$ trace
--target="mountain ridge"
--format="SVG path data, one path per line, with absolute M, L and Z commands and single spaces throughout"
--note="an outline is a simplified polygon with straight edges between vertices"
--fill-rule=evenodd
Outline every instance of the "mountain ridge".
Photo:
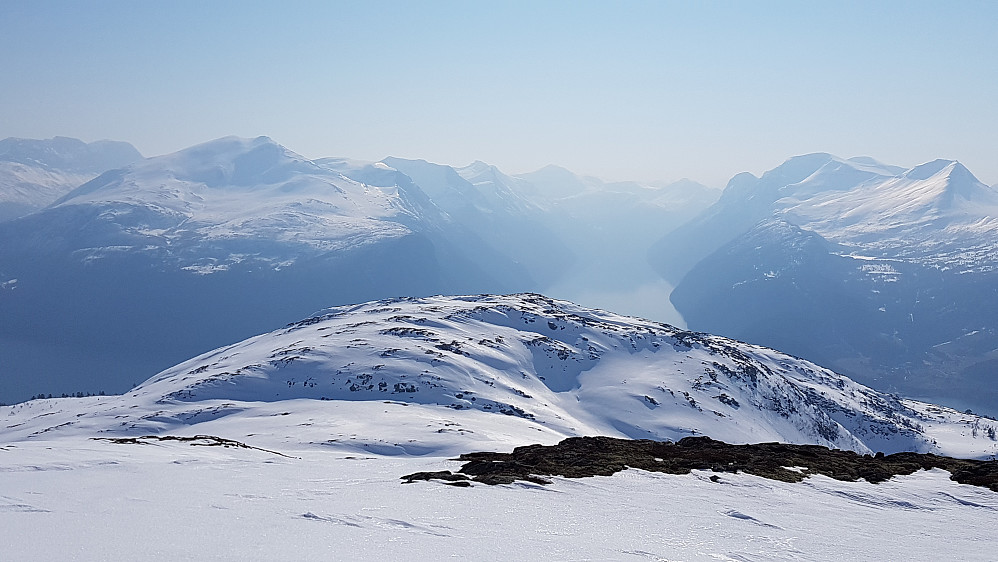
M 734 443 L 774 441 L 817 444 L 865 453 L 915 451 L 979 458 L 997 453 L 995 421 L 877 392 L 813 364 L 765 348 L 551 299 L 537 294 L 515 294 L 391 299 L 331 308 L 280 329 L 203 354 L 152 377 L 122 396 L 42 402 L 35 406 L 53 411 L 42 418 L 15 418 L 3 435 L 14 443 L 42 432 L 53 436 L 86 428 L 107 435 L 142 435 L 197 427 L 200 433 L 218 434 L 215 425 L 293 407 L 312 417 L 325 408 L 348 408 L 359 411 L 408 408 L 416 417 L 395 429 L 408 436 L 397 452 L 453 451 L 485 438 L 496 424 L 525 433 L 516 439 L 542 439 L 551 443 L 576 434 L 677 440 L 689 435 L 704 435 Z M 436 425 L 420 426 L 423 416 L 437 412 L 459 419 L 464 432 L 447 441 Z M 295 442 L 314 440 L 319 435 L 308 429 Z

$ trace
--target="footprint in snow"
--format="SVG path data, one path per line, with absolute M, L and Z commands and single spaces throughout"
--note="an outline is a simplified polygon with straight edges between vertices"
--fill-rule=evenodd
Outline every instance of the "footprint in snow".
M 734 518 L 751 522 L 765 527 L 779 529 L 780 527 L 771 524 L 765 523 L 749 515 L 740 512 L 736 510 L 729 510 L 722 513 L 725 515 Z

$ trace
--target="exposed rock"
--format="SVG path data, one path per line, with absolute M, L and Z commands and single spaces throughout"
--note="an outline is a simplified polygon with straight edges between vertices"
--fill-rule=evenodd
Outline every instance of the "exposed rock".
M 905 452 L 892 454 L 861 455 L 852 451 L 830 449 L 821 446 L 772 443 L 732 445 L 706 437 L 686 437 L 677 442 L 645 440 L 629 440 L 607 437 L 572 437 L 552 446 L 533 445 L 515 448 L 512 453 L 478 452 L 461 455 L 458 460 L 466 461 L 459 471 L 422 472 L 401 477 L 408 483 L 418 480 L 470 480 L 486 484 L 507 484 L 518 480 L 547 484 L 543 476 L 561 476 L 571 478 L 611 475 L 628 468 L 672 474 L 687 474 L 694 470 L 710 470 L 716 473 L 744 473 L 787 482 L 799 482 L 811 475 L 822 474 L 838 480 L 851 481 L 862 479 L 877 484 L 897 475 L 909 475 L 921 469 L 939 468 L 951 472 L 951 479 L 960 483 L 986 487 L 998 493 L 998 461 L 967 460 L 935 455 Z M 720 480 L 715 474 L 710 480 Z

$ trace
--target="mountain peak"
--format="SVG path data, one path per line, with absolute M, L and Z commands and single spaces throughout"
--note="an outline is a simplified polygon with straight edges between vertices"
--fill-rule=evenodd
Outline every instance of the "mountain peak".
M 761 179 L 768 182 L 778 183 L 782 185 L 794 184 L 804 180 L 829 162 L 837 158 L 827 153 L 812 153 L 803 155 L 795 156 L 787 160 L 778 167 L 764 173 Z
M 172 154 L 149 159 L 142 167 L 169 169 L 177 179 L 202 183 L 210 187 L 230 186 L 243 186 L 278 183 L 287 179 L 295 173 L 309 173 L 319 169 L 318 165 L 265 136 L 261 136 L 251 139 L 232 136 L 227 136 L 190 147 Z
M 904 173 L 903 177 L 914 180 L 926 180 L 949 168 L 954 169 L 958 166 L 964 170 L 969 174 L 969 171 L 955 160 L 937 159 L 912 168 Z
M 736 442 L 779 441 L 820 444 L 858 451 L 940 450 L 929 431 L 903 419 L 915 415 L 916 405 L 907 405 L 805 361 L 717 336 L 679 330 L 671 326 L 620 315 L 530 293 L 393 299 L 331 308 L 267 334 L 199 356 L 156 375 L 128 393 L 150 407 L 220 400 L 265 403 L 281 400 L 303 399 L 382 403 L 387 400 L 433 408 L 477 411 L 477 416 L 504 415 L 567 435 L 598 434 L 635 438 L 678 439 L 697 432 Z M 996 445 L 983 436 L 962 441 L 984 455 Z
M 480 172 L 494 168 L 494 166 L 480 160 L 476 160 L 464 168 L 466 169 L 473 170 L 473 171 Z

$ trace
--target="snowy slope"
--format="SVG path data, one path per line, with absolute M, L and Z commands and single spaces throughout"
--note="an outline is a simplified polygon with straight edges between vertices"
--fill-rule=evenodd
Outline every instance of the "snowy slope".
M 287 327 L 202 355 L 159 374 L 122 396 L 72 400 L 32 401 L 0 413 L 9 422 L 2 438 L 11 442 L 80 431 L 132 435 L 163 432 L 194 425 L 200 434 L 231 419 L 259 418 L 290 410 L 293 420 L 322 417 L 322 412 L 394 411 L 393 418 L 412 416 L 390 433 L 400 440 L 377 448 L 400 453 L 452 451 L 465 437 L 441 440 L 444 424 L 426 422 L 443 414 L 459 421 L 460 432 L 488 434 L 515 429 L 525 439 L 552 441 L 568 435 L 601 435 L 669 439 L 702 434 L 734 443 L 775 441 L 818 444 L 863 452 L 908 450 L 979 458 L 998 452 L 991 420 L 878 393 L 815 365 L 763 348 L 579 306 L 533 294 L 503 296 L 445 297 L 398 299 L 329 309 Z M 293 443 L 321 441 L 331 422 L 317 422 L 319 426 L 302 428 Z M 385 433 L 364 429 L 361 421 L 355 435 Z
M 983 458 L 995 454 L 994 421 L 880 394 L 812 364 L 767 349 L 528 294 L 522 295 L 396 299 L 328 309 L 277 330 L 203 355 L 165 371 L 122 396 L 35 400 L 0 408 L 0 524 L 5 531 L 4 555 L 20 559 L 197 558 L 227 560 L 301 558 L 437 560 L 444 556 L 483 559 L 717 560 L 878 558 L 988 560 L 996 543 L 984 530 L 998 524 L 998 496 L 988 489 L 954 483 L 943 470 L 922 471 L 875 485 L 813 476 L 800 483 L 779 482 L 749 475 L 698 471 L 686 476 L 629 470 L 612 476 L 573 480 L 555 476 L 547 487 L 526 483 L 453 489 L 436 482 L 401 484 L 403 474 L 456 468 L 455 455 L 476 450 L 506 450 L 529 443 L 551 444 L 577 434 L 675 438 L 697 433 L 735 441 L 782 440 L 838 446 L 860 451 L 912 449 Z
M 900 258 L 931 264 L 945 269 L 954 268 L 964 271 L 995 269 L 998 249 L 998 191 L 977 180 L 966 167 L 955 161 L 935 160 L 881 181 L 861 181 L 848 190 L 822 189 L 821 178 L 826 174 L 825 165 L 799 184 L 782 188 L 789 193 L 775 203 L 777 214 L 795 224 L 863 253 L 883 257 Z
M 545 226 L 549 219 L 540 209 L 506 189 L 471 182 L 462 177 L 460 169 L 419 160 L 387 158 L 380 162 L 368 163 L 339 158 L 327 158 L 317 161 L 358 181 L 377 186 L 402 185 L 406 190 L 422 193 L 439 214 L 433 217 L 434 221 L 445 228 L 445 234 L 454 244 L 475 248 L 471 252 L 477 259 L 476 263 L 495 278 L 518 277 L 530 279 L 526 284 L 519 282 L 521 288 L 541 289 L 562 275 L 574 257 L 563 241 Z M 479 166 L 501 175 L 494 167 L 477 162 L 471 166 Z
M 412 178 L 451 219 L 495 248 L 508 253 L 528 271 L 537 289 L 545 289 L 564 277 L 567 271 L 578 258 L 570 246 L 571 240 L 550 228 L 552 216 L 507 185 L 514 180 L 494 167 L 479 161 L 463 168 L 455 168 L 423 161 L 390 157 L 381 161 Z
M 44 140 L 9 138 L 0 140 L 0 221 L 8 220 L 22 216 L 48 205 L 75 188 L 107 170 L 122 167 L 139 160 L 143 157 L 129 144 L 121 142 L 103 141 L 88 143 L 65 137 Z
M 433 483 L 401 484 L 398 476 L 420 470 L 438 470 L 459 464 L 445 458 L 348 454 L 333 450 L 282 450 L 298 458 L 287 458 L 263 451 L 173 444 L 122 445 L 84 439 L 45 439 L 0 448 L 3 489 L 0 493 L 0 525 L 4 530 L 4 557 L 17 560 L 393 560 L 611 560 L 618 561 L 681 560 L 694 562 L 724 560 L 991 560 L 997 545 L 991 531 L 998 523 L 998 495 L 986 489 L 954 483 L 944 471 L 920 472 L 876 485 L 865 482 L 840 482 L 818 475 L 800 483 L 779 482 L 742 474 L 724 475 L 714 483 L 709 472 L 678 476 L 631 470 L 612 476 L 572 480 L 557 477 L 549 487 L 525 484 L 455 488 Z
M 993 218 L 998 210 L 998 191 L 982 183 L 958 161 L 938 160 L 906 170 L 864 158 L 843 159 L 828 154 L 818 153 L 792 158 L 759 178 L 747 173 L 739 174 L 730 180 L 719 201 L 691 221 L 660 241 L 653 253 L 654 263 L 667 278 L 677 281 L 699 260 L 736 238 L 760 221 L 777 218 L 816 232 L 836 243 L 844 244 L 854 251 L 877 257 L 916 259 L 935 266 L 973 270 L 976 264 L 994 261 L 994 248 L 998 247 L 998 222 Z

